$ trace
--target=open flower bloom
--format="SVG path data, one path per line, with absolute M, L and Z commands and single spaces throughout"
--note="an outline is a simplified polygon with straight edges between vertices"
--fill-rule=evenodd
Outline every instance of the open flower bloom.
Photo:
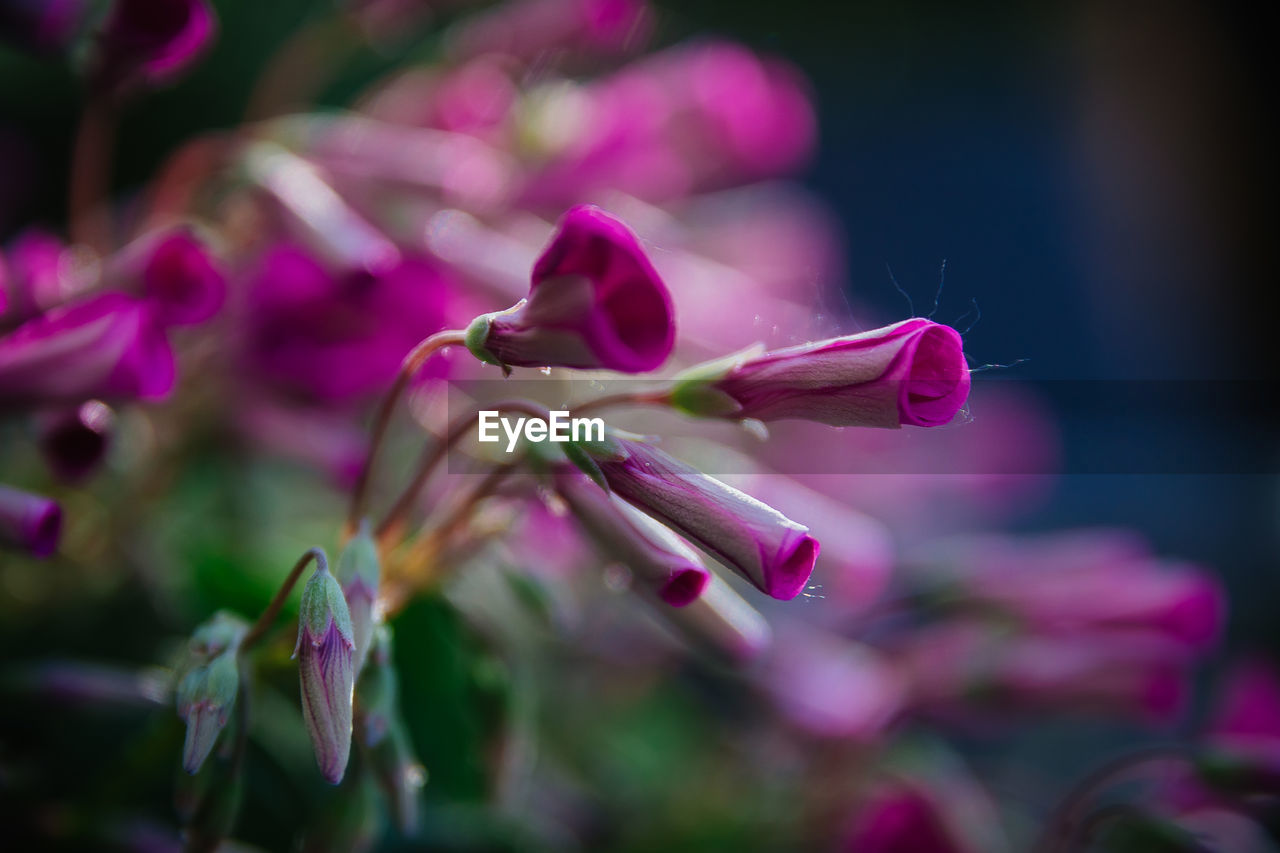
M 43 558 L 52 554 L 56 549 L 61 529 L 62 513 L 58 503 L 48 498 L 0 485 L 0 544 L 19 548 L 38 558 Z
M 101 35 L 101 74 L 112 83 L 138 78 L 152 84 L 164 83 L 176 77 L 192 65 L 213 38 L 217 21 L 207 0 L 115 0 Z
M 143 283 L 147 296 L 155 303 L 159 320 L 166 325 L 195 325 L 210 319 L 221 308 L 226 296 L 226 281 L 224 275 L 215 265 L 205 245 L 187 230 L 180 230 L 162 239 L 154 246 L 143 270 Z
M 173 352 L 151 306 L 120 293 L 108 292 L 34 318 L 0 340 L 0 405 L 60 402 L 78 403 L 90 398 L 157 400 L 166 396 L 174 385 L 176 371 Z
M 907 424 L 926 427 L 947 424 L 966 402 L 971 384 L 960 336 L 954 329 L 922 318 L 913 318 L 884 328 L 692 368 L 681 377 L 675 395 L 675 403 L 693 415 L 762 420 L 803 419 L 831 425 L 897 428 Z
M 597 368 L 633 373 L 654 370 L 664 362 L 672 350 L 675 333 L 670 295 L 633 232 L 619 220 L 593 206 L 577 206 L 564 215 L 549 245 L 534 264 L 529 297 L 508 311 L 481 316 L 468 329 L 467 346 L 482 360 L 503 366 Z
M 593 542 L 607 556 L 617 560 L 630 570 L 636 582 L 653 591 L 663 601 L 675 607 L 684 607 L 699 597 L 708 581 L 709 573 L 695 552 L 670 531 L 643 514 L 607 495 L 602 495 L 598 487 L 574 469 L 566 467 L 555 474 L 556 489 Z
M 789 519 L 771 507 L 663 453 L 647 443 L 609 436 L 603 444 L 584 448 L 613 493 L 661 521 L 730 567 L 766 594 L 785 601 L 794 598 L 807 584 L 819 553 L 819 543 L 808 534 L 808 528 Z
M 352 730 L 355 637 L 349 611 L 339 583 L 323 565 L 314 573 L 304 588 L 299 612 L 299 633 L 294 653 L 299 665 L 303 716 L 322 775 L 332 784 L 340 783 L 345 773 L 350 751 Z

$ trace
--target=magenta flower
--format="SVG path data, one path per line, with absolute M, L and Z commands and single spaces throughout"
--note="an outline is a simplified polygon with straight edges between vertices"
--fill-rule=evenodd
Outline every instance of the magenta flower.
M 157 307 L 158 319 L 165 325 L 195 325 L 210 319 L 221 308 L 226 296 L 226 279 L 211 257 L 205 245 L 187 230 L 179 230 L 159 241 L 152 249 L 142 273 L 146 294 Z
M 550 244 L 534 264 L 529 297 L 508 311 L 481 316 L 468 329 L 468 347 L 482 360 L 502 366 L 600 368 L 632 373 L 654 370 L 664 362 L 673 348 L 675 333 L 670 296 L 634 233 L 616 218 L 593 206 L 578 206 L 565 213 Z
M 63 241 L 52 233 L 36 228 L 30 228 L 18 235 L 8 246 L 6 284 L 8 305 L 0 304 L 0 316 L 11 322 L 26 320 L 77 295 L 87 283 L 77 269 L 74 256 Z
M 43 419 L 39 445 L 46 463 L 56 476 L 68 483 L 77 483 L 85 479 L 97 469 L 105 456 L 111 441 L 114 419 L 112 409 L 100 401 L 94 400 L 75 407 L 58 412 Z
M 696 554 L 682 541 L 668 530 L 641 513 L 607 495 L 601 495 L 599 489 L 585 477 L 570 467 L 557 472 L 555 478 L 557 492 L 569 507 L 581 526 L 603 554 L 620 562 L 630 570 L 635 581 L 672 607 L 684 607 L 700 597 L 710 574 Z
M 111 84 L 139 79 L 151 85 L 162 84 L 175 78 L 191 66 L 212 40 L 216 29 L 216 18 L 207 0 L 115 0 L 101 35 L 101 75 Z
M 345 773 L 351 745 L 355 638 L 348 608 L 338 582 L 322 563 L 304 587 L 299 614 L 299 633 L 294 653 L 299 665 L 303 715 L 322 775 L 332 784 L 340 783 Z
M 0 404 L 77 403 L 90 398 L 151 400 L 165 397 L 174 385 L 176 373 L 174 355 L 150 305 L 113 291 L 34 317 L 0 340 Z
M 903 696 L 903 682 L 887 662 L 869 648 L 839 636 L 798 623 L 777 625 L 773 649 L 756 675 L 781 713 L 801 729 L 820 736 L 869 741 L 881 735 L 899 711 Z
M 758 420 L 804 419 L 834 426 L 899 427 L 903 425 L 936 426 L 948 423 L 966 402 L 971 384 L 959 334 L 953 329 L 919 317 L 879 329 L 843 337 L 692 368 L 681 377 L 673 398 L 677 405 L 695 415 Z
M 49 498 L 0 485 L 0 545 L 19 548 L 38 558 L 49 557 L 56 549 L 61 531 L 62 513 L 60 506 Z
M 789 601 L 803 590 L 811 575 L 819 552 L 819 543 L 808 534 L 808 528 L 789 519 L 771 507 L 671 457 L 647 443 L 611 436 L 601 445 L 584 448 L 612 492 L 667 525 L 723 562 L 769 596 Z
M 1035 538 L 979 537 L 946 543 L 923 569 L 960 605 L 971 604 L 997 608 L 1020 619 L 1040 632 L 1077 633 L 1111 629 L 1139 629 L 1198 650 L 1213 645 L 1225 621 L 1226 597 L 1215 575 L 1196 567 L 1165 562 L 1150 554 L 1138 538 L 1118 532 L 1079 531 Z
M 328 403 L 345 401 L 384 389 L 394 378 L 406 353 L 424 337 L 447 326 L 456 288 L 437 265 L 424 259 L 407 258 L 388 270 L 372 273 L 365 271 L 333 272 L 310 253 L 292 244 L 279 244 L 266 253 L 251 276 L 247 370 L 279 389 L 310 400 Z
M 893 783 L 876 791 L 864 804 L 848 829 L 841 849 L 854 853 L 973 853 L 973 848 L 957 836 L 937 803 L 922 791 L 911 785 Z

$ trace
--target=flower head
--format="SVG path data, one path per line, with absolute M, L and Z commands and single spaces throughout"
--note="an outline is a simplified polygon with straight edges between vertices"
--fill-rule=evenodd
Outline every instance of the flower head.
M 149 304 L 110 291 L 29 320 L 0 341 L 0 403 L 21 404 L 62 402 L 79 403 L 90 398 L 121 399 L 161 399 L 171 391 L 175 380 L 174 354 Z
M 899 427 L 903 425 L 936 426 L 949 422 L 964 404 L 969 394 L 970 378 L 959 335 L 955 330 L 920 317 L 880 329 L 755 355 L 740 356 L 691 369 L 684 374 L 675 393 L 675 404 L 693 415 L 762 420 L 803 419 L 835 426 Z
M 0 544 L 19 548 L 38 558 L 48 557 L 56 550 L 61 530 L 62 514 L 60 506 L 52 499 L 0 485 Z
M 646 442 L 623 438 L 614 434 L 600 444 L 581 446 L 589 459 L 588 470 L 602 478 L 612 492 L 667 525 L 726 564 L 766 594 L 785 601 L 794 598 L 806 586 L 818 555 L 820 543 L 808 534 L 808 528 L 789 519 L 771 507 L 671 457 Z
M 599 489 L 584 476 L 571 468 L 563 468 L 555 474 L 556 491 L 569 507 L 585 532 L 603 553 L 625 565 L 639 584 L 653 591 L 659 599 L 674 607 L 685 607 L 699 597 L 709 578 L 709 573 L 696 554 L 669 530 L 638 511 L 608 495 L 601 495 Z
M 299 665 L 303 714 L 321 772 L 327 781 L 336 785 L 344 776 L 351 746 L 354 675 L 353 660 L 355 642 L 351 618 L 340 586 L 323 562 L 304 587 L 299 616 L 299 633 L 294 653 Z
M 481 316 L 468 329 L 467 346 L 482 360 L 502 366 L 600 368 L 633 373 L 654 370 L 664 362 L 672 350 L 675 335 L 670 295 L 635 235 L 622 222 L 598 208 L 584 205 L 571 209 L 562 219 L 551 242 L 534 264 L 529 297 L 510 310 Z

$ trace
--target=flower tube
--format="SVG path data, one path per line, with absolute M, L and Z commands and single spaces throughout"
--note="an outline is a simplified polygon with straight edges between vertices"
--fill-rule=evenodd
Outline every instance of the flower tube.
M 693 368 L 680 377 L 672 399 L 678 407 L 693 415 L 767 421 L 789 419 L 809 420 L 829 425 L 897 428 L 906 425 L 929 427 L 947 424 L 966 402 L 971 382 L 959 334 L 954 329 L 922 318 L 914 318 L 880 329 L 763 353 L 749 353 Z
M 621 562 L 631 571 L 638 582 L 653 590 L 661 600 L 674 607 L 684 607 L 700 597 L 710 575 L 696 554 L 683 542 L 668 530 L 636 510 L 599 491 L 586 477 L 569 468 L 563 468 L 555 474 L 556 489 L 589 537 L 603 553 Z
M 808 528 L 791 520 L 773 508 L 673 458 L 646 443 L 613 435 L 594 445 L 565 445 L 588 472 L 599 476 L 615 494 L 670 527 L 729 566 L 763 592 L 777 599 L 791 600 L 807 585 L 819 552 L 819 544 L 808 532 Z
M 496 365 L 529 367 L 554 366 L 589 369 L 606 369 L 632 373 L 651 371 L 663 364 L 673 347 L 675 333 L 670 295 L 633 232 L 618 219 L 593 206 L 578 206 L 564 215 L 549 245 L 534 264 L 529 296 L 511 309 L 478 317 L 467 331 L 467 346 L 479 359 Z

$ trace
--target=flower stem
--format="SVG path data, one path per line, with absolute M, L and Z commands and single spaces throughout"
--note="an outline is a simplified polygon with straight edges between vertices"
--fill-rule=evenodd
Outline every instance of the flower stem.
M 277 618 L 285 602 L 305 569 L 313 558 L 321 570 L 328 570 L 327 559 L 323 549 L 317 547 L 308 549 L 296 563 L 267 607 L 242 640 L 239 649 L 239 654 L 243 655 L 265 635 Z
M 417 372 L 435 352 L 448 346 L 464 343 L 465 332 L 458 330 L 447 330 L 432 335 L 417 344 L 403 360 L 400 369 L 389 390 L 380 403 L 371 428 L 370 443 L 362 469 L 353 491 L 352 499 L 348 513 L 344 538 L 349 538 L 357 528 L 360 519 L 364 516 L 368 490 L 374 464 L 381 445 L 384 439 L 396 404 L 411 380 Z
M 104 92 L 93 92 L 88 97 L 80 121 L 73 149 L 69 190 L 69 209 L 70 235 L 75 242 L 85 244 L 104 256 L 109 253 L 111 246 L 110 226 L 106 208 L 116 125 L 115 107 L 110 95 Z
M 586 401 L 573 409 L 574 415 L 609 407 L 623 405 L 669 405 L 671 397 L 670 388 L 656 391 L 644 392 L 628 392 L 609 395 Z

